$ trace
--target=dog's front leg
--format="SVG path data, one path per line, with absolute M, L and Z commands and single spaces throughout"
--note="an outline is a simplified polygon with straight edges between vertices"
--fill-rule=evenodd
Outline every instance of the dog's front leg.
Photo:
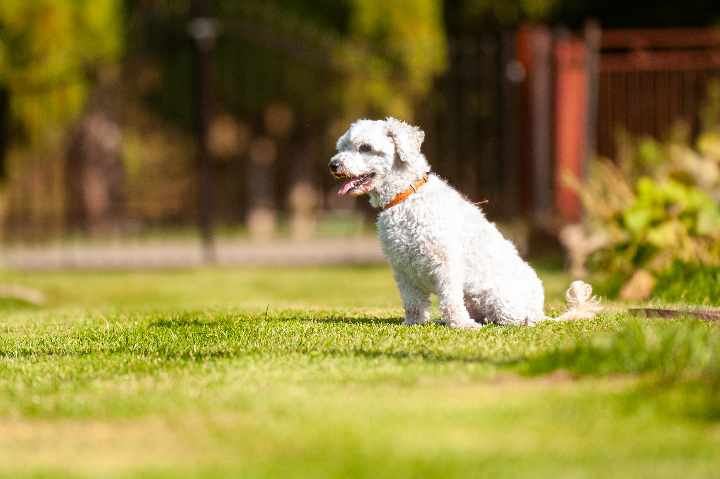
M 438 267 L 436 271 L 436 277 L 437 293 L 439 301 L 439 305 L 445 324 L 450 327 L 457 328 L 478 328 L 482 326 L 471 318 L 465 305 L 463 287 L 463 274 L 460 262 L 454 262 L 450 261 Z
M 423 292 L 412 284 L 411 282 L 400 273 L 396 272 L 395 277 L 403 302 L 405 315 L 404 325 L 416 325 L 423 324 L 429 320 L 431 303 L 430 302 L 429 294 Z

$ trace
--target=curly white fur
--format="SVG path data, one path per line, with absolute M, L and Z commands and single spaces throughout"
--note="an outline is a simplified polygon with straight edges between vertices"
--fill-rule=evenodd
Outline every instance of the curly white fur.
M 437 293 L 444 322 L 451 327 L 468 328 L 491 322 L 501 324 L 530 325 L 549 318 L 544 314 L 544 292 L 542 283 L 535 272 L 519 255 L 513 244 L 502 236 L 494 224 L 486 219 L 483 212 L 437 176 L 431 174 L 427 183 L 402 202 L 379 213 L 377 219 L 378 232 L 384 252 L 391 266 L 404 303 L 406 325 L 421 324 L 430 318 L 430 294 Z M 420 149 L 425 136 L 421 129 L 392 118 L 383 121 L 357 120 L 337 142 L 338 153 L 331 159 L 330 168 L 336 177 L 348 180 L 338 193 L 356 195 L 368 193 L 373 206 L 381 208 L 431 169 Z M 588 284 L 577 282 L 567 291 L 571 309 L 556 319 L 565 320 L 593 317 L 599 308 Z

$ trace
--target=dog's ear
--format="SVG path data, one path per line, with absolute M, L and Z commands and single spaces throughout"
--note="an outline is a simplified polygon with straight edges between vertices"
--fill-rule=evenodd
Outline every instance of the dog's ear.
M 349 129 L 346 131 L 340 136 L 336 143 L 336 150 L 339 151 L 343 148 L 348 141 L 350 136 L 350 131 Z
M 418 157 L 425 136 L 424 132 L 419 128 L 397 119 L 388 116 L 385 121 L 387 128 L 387 134 L 393 140 L 399 159 L 405 163 L 412 163 L 414 158 Z

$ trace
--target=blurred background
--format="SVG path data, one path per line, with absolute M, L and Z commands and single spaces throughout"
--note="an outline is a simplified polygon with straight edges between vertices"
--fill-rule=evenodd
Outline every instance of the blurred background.
M 720 4 L 714 0 L 673 2 L 576 0 L 74 0 L 3 0 L 0 4 L 0 226 L 2 263 L 16 268 L 173 266 L 208 263 L 280 263 L 369 262 L 381 259 L 373 234 L 374 213 L 364 200 L 339 198 L 326 166 L 336 140 L 354 118 L 392 115 L 420 125 L 427 132 L 423 150 L 436 171 L 475 201 L 517 241 L 524 253 L 540 254 L 562 242 L 568 248 L 576 274 L 582 274 L 588 257 L 599 250 L 628 254 L 633 268 L 644 265 L 650 251 L 700 236 L 693 259 L 716 260 L 700 254 L 720 232 L 717 121 L 720 93 L 714 82 L 720 72 Z M 656 177 L 662 197 L 650 212 L 683 202 L 663 189 L 668 177 L 701 194 L 706 204 L 670 214 L 673 225 L 656 234 L 648 212 L 625 209 L 653 201 L 636 182 L 646 176 Z

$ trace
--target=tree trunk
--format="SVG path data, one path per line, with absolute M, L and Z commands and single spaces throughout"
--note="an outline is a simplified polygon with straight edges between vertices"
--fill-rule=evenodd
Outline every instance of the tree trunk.
M 276 212 L 273 195 L 273 164 L 277 157 L 277 143 L 268 137 L 260 137 L 252 142 L 250 147 L 248 175 L 248 190 L 249 196 L 248 201 L 249 207 L 247 221 L 247 225 L 251 236 L 256 239 L 266 239 L 272 237 L 275 231 Z
M 9 148 L 10 132 L 9 134 L 10 118 L 10 94 L 7 88 L 0 86 L 0 181 L 4 181 L 7 177 L 7 153 Z
M 317 159 L 319 149 L 317 143 L 317 137 L 310 132 L 307 133 L 301 142 L 296 142 L 293 150 L 298 152 L 290 165 L 291 171 L 291 179 L 288 198 L 288 202 L 290 217 L 290 232 L 293 239 L 304 240 L 311 238 L 315 234 L 317 223 L 317 208 L 320 196 L 312 174 L 313 161 Z
M 72 231 L 91 233 L 106 231 L 118 225 L 124 210 L 124 196 L 125 174 L 121 159 L 121 130 L 118 123 L 107 109 L 100 106 L 90 107 L 78 122 L 72 133 L 66 155 L 65 170 L 66 202 L 65 202 L 67 227 Z

